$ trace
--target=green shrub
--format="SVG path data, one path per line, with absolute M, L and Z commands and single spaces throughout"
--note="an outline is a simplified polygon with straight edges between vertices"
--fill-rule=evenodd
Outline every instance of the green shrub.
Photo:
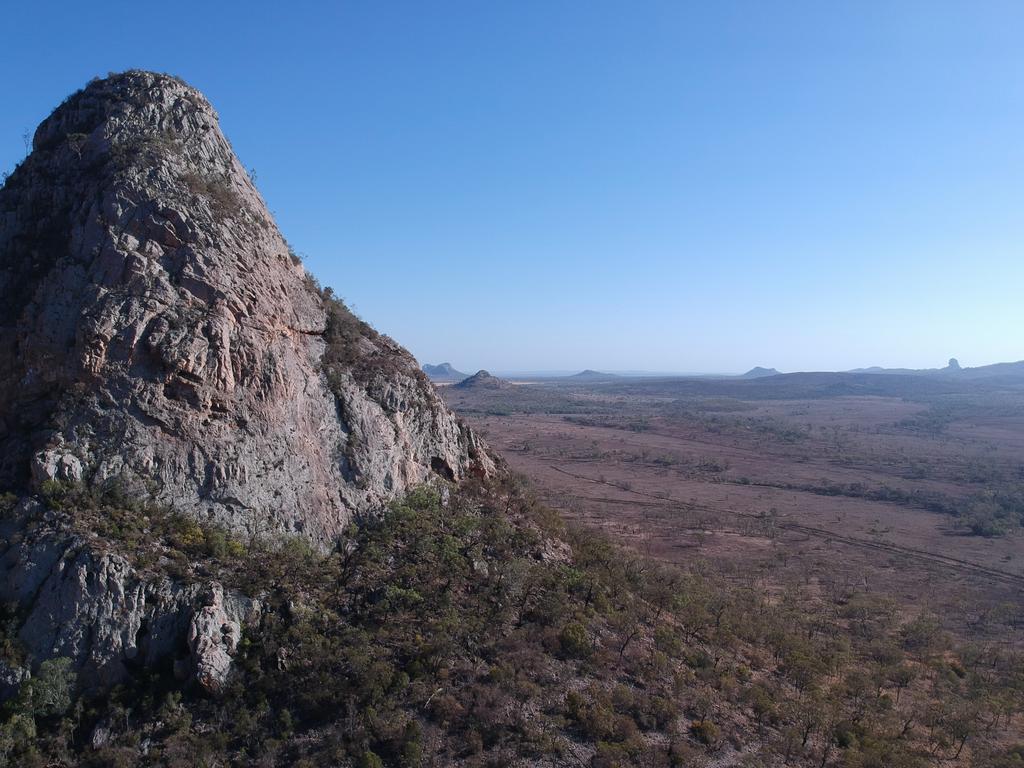
M 570 622 L 563 627 L 559 634 L 559 642 L 562 653 L 571 658 L 586 658 L 592 653 L 592 646 L 586 628 L 580 622 Z
M 714 746 L 718 744 L 720 737 L 719 728 L 712 722 L 703 718 L 702 720 L 693 721 L 690 726 L 690 732 L 697 741 L 708 746 Z
M 63 715 L 71 706 L 76 676 L 69 658 L 60 657 L 42 662 L 36 674 L 22 683 L 15 707 L 26 714 L 39 717 L 50 717 Z
M 671 657 L 677 658 L 682 654 L 683 648 L 683 644 L 678 632 L 675 628 L 667 624 L 656 626 L 654 633 L 654 642 L 656 648 Z
M 17 494 L 9 493 L 2 493 L 0 496 L 0 519 L 5 519 L 10 517 L 13 512 L 18 500 Z

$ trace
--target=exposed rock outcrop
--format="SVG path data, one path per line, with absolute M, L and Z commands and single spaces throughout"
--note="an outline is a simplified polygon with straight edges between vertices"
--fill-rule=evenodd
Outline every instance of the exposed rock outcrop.
M 182 584 L 164 576 L 140 573 L 124 556 L 66 530 L 56 513 L 44 513 L 40 504 L 26 498 L 0 527 L 0 535 L 7 546 L 1 560 L 0 600 L 21 606 L 24 617 L 18 636 L 34 661 L 57 657 L 73 659 L 83 688 L 102 689 L 123 681 L 131 667 L 151 666 L 172 658 L 180 678 L 194 678 L 209 691 L 217 691 L 226 677 L 243 626 L 259 618 L 260 602 L 235 593 L 226 593 L 217 582 Z
M 129 72 L 93 82 L 64 102 L 36 130 L 32 152 L 0 188 L 0 489 L 21 499 L 2 525 L 0 599 L 19 606 L 21 639 L 32 663 L 58 655 L 73 659 L 82 685 L 104 687 L 122 679 L 130 667 L 175 659 L 175 670 L 215 692 L 222 685 L 244 625 L 259 614 L 259 604 L 211 582 L 181 583 L 151 570 L 141 571 L 114 550 L 75 532 L 55 513 L 32 499 L 47 480 L 98 486 L 114 482 L 132 494 L 249 537 L 297 532 L 319 547 L 331 546 L 355 514 L 371 514 L 409 487 L 437 476 L 451 481 L 495 469 L 488 451 L 449 411 L 409 353 L 359 320 L 311 280 L 276 228 L 257 190 L 219 129 L 217 115 L 202 94 L 173 77 L 144 72 Z M 13 686 L 25 670 L 0 670 L 0 681 Z
M 99 483 L 116 477 L 160 501 L 246 533 L 298 531 L 319 543 L 329 543 L 356 513 L 368 511 L 444 466 L 453 478 L 492 467 L 487 454 L 447 410 L 409 354 L 335 305 L 333 314 L 277 230 L 261 198 L 219 128 L 216 113 L 201 94 L 175 78 L 144 72 L 132 72 L 94 82 L 67 100 L 36 131 L 31 154 L 11 176 L 0 194 L 0 453 L 4 486 L 53 478 Z M 351 325 L 353 333 L 335 334 L 332 341 L 349 347 L 334 355 L 329 381 L 324 365 L 330 319 Z
M 251 604 L 244 599 L 230 594 L 226 600 L 223 588 L 214 582 L 210 587 L 206 604 L 192 612 L 188 633 L 188 646 L 193 667 L 191 671 L 201 686 L 215 693 L 220 690 L 227 678 L 231 662 L 241 636 L 242 621 L 256 611 L 246 610 Z

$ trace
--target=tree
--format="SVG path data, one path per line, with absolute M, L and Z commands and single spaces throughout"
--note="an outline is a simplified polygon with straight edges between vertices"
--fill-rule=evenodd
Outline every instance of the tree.
M 60 657 L 42 662 L 36 675 L 23 683 L 19 695 L 18 708 L 26 714 L 38 717 L 49 717 L 62 715 L 70 708 L 76 676 L 71 667 L 71 658 Z

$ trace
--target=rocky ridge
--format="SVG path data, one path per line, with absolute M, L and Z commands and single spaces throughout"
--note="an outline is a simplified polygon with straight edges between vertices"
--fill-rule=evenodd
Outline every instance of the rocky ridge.
M 412 357 L 395 342 L 375 332 L 311 280 L 278 231 L 264 202 L 219 128 L 217 115 L 202 94 L 174 77 L 136 70 L 93 82 L 60 105 L 35 133 L 32 152 L 0 189 L 0 489 L 14 492 L 4 527 L 0 598 L 18 605 L 23 619 L 19 636 L 35 660 L 67 655 L 87 677 L 108 685 L 134 663 L 151 663 L 186 643 L 190 673 L 212 691 L 225 675 L 240 625 L 258 613 L 258 603 L 224 591 L 217 582 L 182 584 L 135 569 L 125 560 L 69 533 L 59 514 L 39 508 L 38 491 L 49 483 L 118 488 L 241 536 L 300 535 L 322 549 L 333 545 L 353 517 L 372 513 L 404 490 L 434 478 L 454 480 L 495 470 L 487 449 L 447 409 Z

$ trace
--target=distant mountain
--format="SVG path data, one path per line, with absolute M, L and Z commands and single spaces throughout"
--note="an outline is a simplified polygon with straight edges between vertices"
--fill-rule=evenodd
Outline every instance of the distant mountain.
M 971 368 L 943 369 L 941 373 L 954 375 L 965 378 L 1017 377 L 1024 377 L 1024 360 L 1019 361 L 998 363 Z
M 998 377 L 1024 377 L 1024 361 L 998 363 L 970 368 L 965 368 L 961 366 L 956 358 L 950 358 L 946 367 L 925 369 L 887 368 L 877 366 L 855 369 L 847 372 L 858 374 L 864 373 L 871 374 L 944 377 L 978 379 Z
M 468 377 L 453 386 L 458 389 L 507 389 L 515 386 L 510 382 L 492 375 L 487 371 L 482 369 L 473 375 Z
M 436 381 L 460 381 L 468 377 L 468 375 L 453 368 L 450 363 L 446 362 L 437 365 L 424 364 L 422 368 L 429 378 Z
M 939 373 L 942 369 L 919 369 L 897 368 L 886 368 L 879 366 L 873 366 L 869 367 L 853 369 L 839 372 L 839 373 L 862 374 L 893 375 L 915 376 L 930 375 Z
M 780 373 L 776 368 L 765 368 L 760 366 L 756 366 L 740 376 L 740 378 L 751 379 L 779 375 Z
M 593 381 L 608 380 L 619 378 L 614 374 L 601 372 L 590 369 L 586 369 L 567 378 L 578 380 Z

